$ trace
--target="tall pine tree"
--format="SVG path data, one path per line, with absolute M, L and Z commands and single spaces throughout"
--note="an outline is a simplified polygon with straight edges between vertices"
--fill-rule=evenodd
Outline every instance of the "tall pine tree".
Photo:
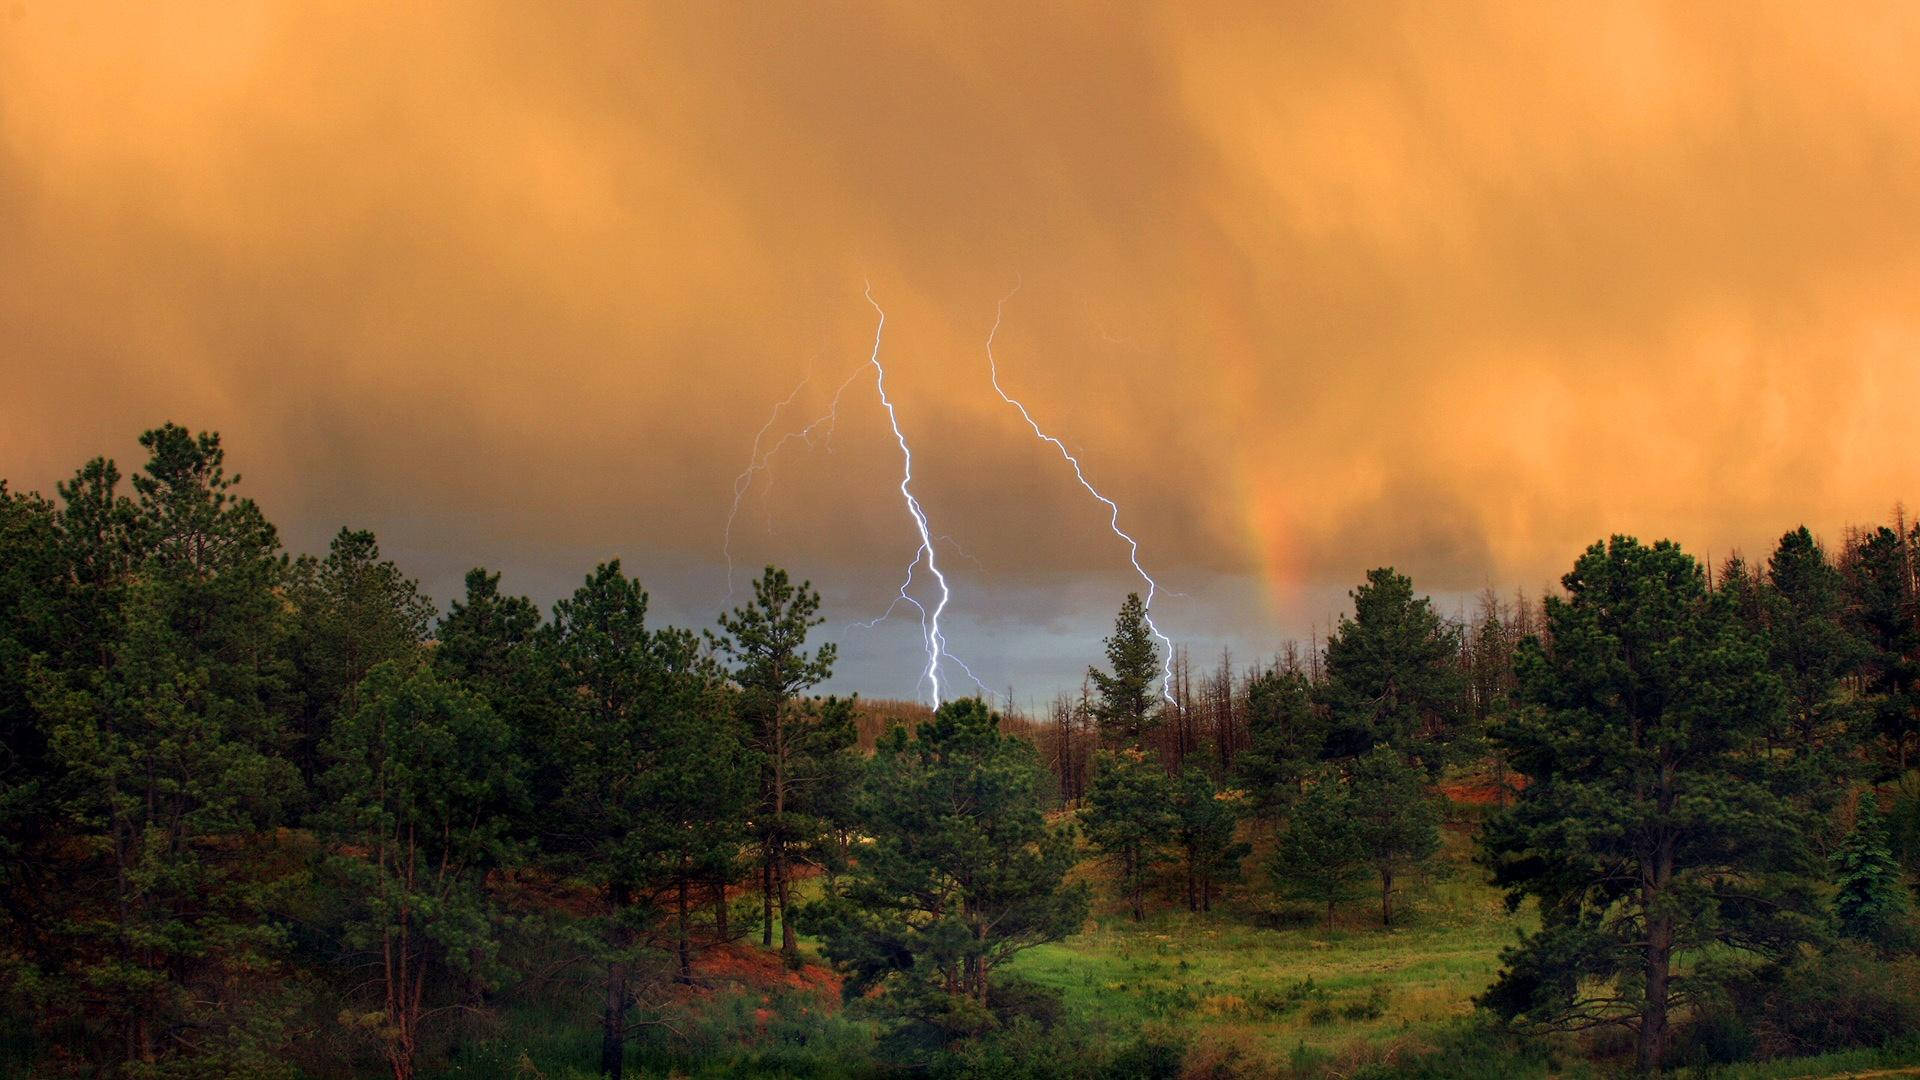
M 1111 673 L 1090 666 L 1088 674 L 1100 696 L 1094 710 L 1102 739 L 1111 747 L 1142 747 L 1142 740 L 1158 721 L 1152 689 L 1160 673 L 1159 654 L 1146 621 L 1145 607 L 1138 593 L 1128 594 L 1116 618 L 1114 633 L 1104 641 Z
M 979 1032 L 992 1024 L 994 973 L 1022 950 L 1077 932 L 1087 914 L 1087 891 L 1064 880 L 1075 859 L 1070 830 L 1049 828 L 1043 815 L 1046 771 L 1030 744 L 1000 732 L 1000 719 L 976 698 L 946 703 L 911 734 L 898 725 L 883 738 L 866 772 L 859 801 L 861 827 L 869 838 L 839 896 L 808 909 L 805 918 L 824 938 L 826 955 L 849 976 L 843 991 L 851 998 L 880 986 L 895 1014 L 944 1038 Z
M 741 690 L 741 705 L 749 736 L 763 763 L 762 804 L 756 819 L 760 835 L 765 945 L 770 946 L 776 910 L 781 926 L 781 951 L 791 960 L 797 959 L 797 939 L 790 919 L 791 887 L 788 871 L 789 848 L 804 842 L 803 821 L 792 813 L 797 787 L 805 781 L 803 762 L 819 728 L 820 713 L 795 708 L 797 696 L 830 676 L 837 650 L 830 642 L 809 653 L 804 646 L 810 630 L 825 620 L 818 614 L 820 601 L 809 582 L 793 583 L 786 571 L 769 565 L 754 586 L 754 600 L 719 619 L 722 634 L 708 636 L 720 653 L 733 661 L 732 678 Z
M 1384 742 L 1408 758 L 1421 761 L 1434 775 L 1451 756 L 1453 743 L 1462 735 L 1467 695 L 1457 658 L 1461 650 L 1458 628 L 1441 619 L 1428 598 L 1415 598 L 1411 580 L 1387 567 L 1368 571 L 1367 582 L 1351 592 L 1356 614 L 1344 619 L 1325 647 L 1328 678 L 1322 693 L 1334 723 L 1327 745 L 1329 754 L 1355 757 Z
M 1532 639 L 1521 648 L 1520 674 L 1526 709 L 1495 729 L 1495 738 L 1530 782 L 1482 834 L 1488 857 L 1512 903 L 1530 895 L 1540 902 L 1541 926 L 1504 954 L 1504 971 L 1482 1000 L 1501 1014 L 1544 1025 L 1576 1028 L 1618 1023 L 1635 1031 L 1639 1069 L 1657 1071 L 1666 1047 L 1671 1008 L 1710 989 L 1711 969 L 1692 962 L 1709 951 L 1779 957 L 1812 933 L 1807 815 L 1787 798 L 1782 766 L 1763 746 L 1784 705 L 1778 681 L 1767 671 L 1765 654 L 1724 600 L 1709 592 L 1701 566 L 1670 542 L 1644 546 L 1629 537 L 1591 546 L 1563 581 L 1568 596 L 1545 604 L 1551 644 Z

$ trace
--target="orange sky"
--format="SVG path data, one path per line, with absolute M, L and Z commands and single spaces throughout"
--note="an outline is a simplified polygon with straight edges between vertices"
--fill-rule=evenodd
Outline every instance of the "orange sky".
M 1006 384 L 1077 448 L 1172 589 L 1165 618 L 1197 648 L 1263 649 L 1327 616 L 1367 567 L 1392 562 L 1439 594 L 1547 583 L 1592 539 L 1614 530 L 1751 553 L 1802 520 L 1829 537 L 1914 495 L 1920 311 L 1920 10 L 1912 5 L 1164 5 L 744 5 L 723 16 L 696 4 L 95 5 L 0 2 L 0 476 L 44 490 L 93 453 L 137 461 L 136 432 L 167 418 L 223 431 L 247 486 L 303 550 L 343 523 L 370 527 L 443 597 L 476 561 L 548 599 L 599 558 L 622 554 L 675 616 L 704 623 L 725 593 L 716 562 L 732 483 L 771 407 L 811 373 L 786 419 L 814 416 L 871 343 L 865 279 L 890 314 L 884 355 L 933 526 L 956 542 L 956 644 L 994 681 L 1049 689 L 1089 661 L 1128 577 L 1103 516 L 988 387 L 983 346 L 997 300 L 1020 281 L 996 346 Z M 914 543 L 894 489 L 899 463 L 863 381 L 828 446 L 791 446 L 745 501 L 736 546 L 745 565 L 774 558 L 825 585 L 836 620 L 877 615 Z M 852 684 L 910 693 L 913 629 L 846 636 Z

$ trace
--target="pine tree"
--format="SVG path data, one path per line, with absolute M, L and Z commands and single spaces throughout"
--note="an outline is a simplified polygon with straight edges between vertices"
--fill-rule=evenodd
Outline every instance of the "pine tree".
M 709 659 L 701 655 L 698 637 L 687 631 L 667 630 L 656 633 L 653 651 L 660 668 L 649 712 L 652 728 L 640 740 L 647 752 L 633 767 L 643 777 L 635 786 L 635 814 L 624 842 L 633 847 L 641 863 L 636 877 L 652 888 L 671 893 L 666 903 L 675 915 L 673 938 L 677 978 L 685 984 L 693 981 L 691 916 L 697 886 L 732 879 L 735 861 L 746 838 L 746 820 L 755 791 L 756 772 L 744 746 L 734 706 L 736 696 Z
M 1312 698 L 1312 690 L 1304 674 L 1297 670 L 1273 670 L 1260 673 L 1249 682 L 1246 703 L 1252 745 L 1235 759 L 1236 778 L 1250 792 L 1254 814 L 1276 825 L 1301 794 L 1304 783 L 1318 764 L 1325 726 Z
M 68 501 L 73 583 L 83 594 L 68 612 L 95 636 L 85 644 L 91 654 L 48 655 L 34 666 L 29 697 L 44 726 L 49 765 L 63 776 L 59 798 L 41 812 L 54 814 L 92 857 L 66 866 L 62 901 L 74 905 L 51 947 L 65 956 L 70 990 L 112 1033 L 89 1048 L 148 1069 L 185 1061 L 203 1075 L 273 1068 L 273 1019 L 262 986 L 281 954 L 285 935 L 266 915 L 268 830 L 300 796 L 300 778 L 277 753 L 283 731 L 276 708 L 288 673 L 278 658 L 282 608 L 274 592 L 284 570 L 276 533 L 252 501 L 235 495 L 218 436 L 168 425 L 141 436 L 151 459 L 133 482 L 137 498 L 127 501 L 113 489 L 118 474 L 109 462 L 94 461 L 62 492 Z
M 862 782 L 858 817 L 868 838 L 839 895 L 808 907 L 801 917 L 824 941 L 824 952 L 848 977 L 843 989 L 849 1000 L 884 986 L 883 1002 L 911 1025 L 931 1029 L 941 1039 L 978 1032 L 991 1025 L 993 973 L 1020 951 L 1077 932 L 1088 912 L 1086 888 L 1064 882 L 1075 860 L 1070 830 L 1048 828 L 1043 814 L 1045 770 L 1030 744 L 1000 732 L 1000 719 L 977 699 L 948 702 L 910 734 L 898 725 L 881 740 Z
M 346 943 L 375 959 L 381 1004 L 356 1018 L 379 1037 L 394 1080 L 411 1080 L 425 1022 L 434 1009 L 427 992 L 438 972 L 483 980 L 493 961 L 496 915 L 490 911 L 483 884 L 487 870 L 511 859 L 511 815 L 501 809 L 520 793 L 520 762 L 512 754 L 511 733 L 480 697 L 436 678 L 430 668 L 406 661 L 385 661 L 367 675 L 353 711 L 338 718 L 323 746 L 325 802 L 315 821 L 334 844 L 327 859 L 351 899 Z
M 1807 842 L 1811 818 L 1788 799 L 1782 766 L 1762 749 L 1785 704 L 1764 654 L 1721 596 L 1709 592 L 1700 566 L 1670 542 L 1644 547 L 1629 537 L 1591 546 L 1563 581 L 1568 598 L 1546 601 L 1550 641 L 1528 640 L 1519 661 L 1523 700 L 1530 706 L 1495 729 L 1496 740 L 1530 782 L 1511 806 L 1488 822 L 1481 842 L 1511 902 L 1537 897 L 1543 924 L 1502 956 L 1506 967 L 1482 1001 L 1504 1015 L 1547 1026 L 1624 1025 L 1636 1031 L 1639 1069 L 1656 1071 L 1667 1041 L 1669 1009 L 1677 991 L 1711 979 L 1709 969 L 1682 970 L 1707 949 L 1779 958 L 1814 932 Z
M 1391 927 L 1393 919 L 1392 899 L 1397 878 L 1426 864 L 1439 849 L 1439 807 L 1427 789 L 1424 771 L 1406 764 L 1390 747 L 1381 746 L 1356 761 L 1349 781 L 1359 848 L 1380 881 L 1382 925 Z
M 1146 621 L 1145 607 L 1138 593 L 1129 593 L 1118 614 L 1113 635 L 1104 640 L 1111 674 L 1090 666 L 1088 674 L 1100 696 L 1095 711 L 1102 739 L 1112 746 L 1142 749 L 1142 740 L 1158 721 L 1151 691 L 1160 673 L 1159 654 Z
M 1847 588 L 1852 626 L 1865 651 L 1861 669 L 1873 712 L 1872 731 L 1889 744 L 1893 764 L 1902 773 L 1908 767 L 1910 742 L 1920 726 L 1920 621 L 1915 618 L 1916 599 L 1914 593 L 1909 538 L 1884 525 L 1863 538 L 1850 552 Z
M 1249 844 L 1235 841 L 1235 831 L 1242 815 L 1237 791 L 1218 789 L 1204 769 L 1189 764 L 1172 785 L 1173 832 L 1172 843 L 1181 859 L 1188 911 L 1209 911 L 1218 886 L 1239 879 L 1240 864 L 1252 850 Z
M 1842 692 L 1842 683 L 1863 659 L 1860 645 L 1845 628 L 1845 580 L 1805 526 L 1783 535 L 1768 564 L 1765 597 L 1770 667 L 1781 677 L 1787 697 L 1787 746 L 1798 756 L 1819 758 L 1821 773 L 1830 778 L 1839 766 L 1840 753 L 1852 743 L 1859 710 Z
M 310 778 L 320 769 L 318 748 L 337 717 L 355 708 L 358 685 L 376 665 L 387 661 L 412 662 L 431 629 L 435 613 L 433 604 L 393 562 L 382 559 L 374 533 L 343 528 L 332 539 L 325 559 L 303 556 L 294 563 L 286 591 L 295 611 L 290 647 L 303 700 L 291 757 Z
M 1887 827 L 1878 809 L 1876 794 L 1869 788 L 1861 797 L 1854 827 L 1831 859 L 1836 891 L 1832 901 L 1833 914 L 1841 934 L 1885 948 L 1898 948 L 1911 944 L 1912 936 L 1910 899 L 1898 865 L 1891 854 Z
M 55 820 L 44 810 L 59 779 L 48 752 L 47 732 L 29 696 L 33 686 L 32 665 L 75 643 L 63 640 L 73 589 L 69 586 L 58 511 L 52 502 L 32 494 L 13 494 L 0 480 L 0 940 L 31 943 L 42 940 L 40 925 L 52 915 L 47 903 L 57 862 L 50 846 L 56 839 Z M 43 958 L 0 947 L 0 988 L 30 986 L 31 965 Z M 10 1000 L 0 991 L 0 1009 L 11 1007 L 16 1015 L 33 1015 L 31 1002 Z
M 645 621 L 648 598 L 637 582 L 626 578 L 617 560 L 599 565 L 572 595 L 554 605 L 552 656 L 568 708 L 559 719 L 557 744 L 567 752 L 566 822 L 557 830 L 556 845 L 603 885 L 607 904 L 595 950 L 606 972 L 602 1009 L 601 1073 L 617 1078 L 622 1075 L 634 972 L 639 960 L 637 943 L 647 914 L 631 910 L 639 900 L 640 870 L 625 840 L 633 831 L 634 804 L 645 797 L 629 783 L 648 751 L 645 713 L 656 671 Z
M 1114 868 L 1116 885 L 1127 902 L 1134 922 L 1143 919 L 1145 893 L 1153 878 L 1155 868 L 1168 859 L 1167 844 L 1176 822 L 1172 807 L 1171 782 L 1164 768 L 1150 752 L 1128 749 L 1099 754 L 1082 819 L 1090 842 Z
M 1337 770 L 1324 767 L 1308 781 L 1305 792 L 1295 804 L 1279 837 L 1268 874 L 1283 897 L 1325 905 L 1327 931 L 1333 931 L 1336 905 L 1358 897 L 1360 884 L 1369 869 L 1361 844 L 1354 798 Z
M 1461 736 L 1467 695 L 1459 664 L 1460 630 L 1439 617 L 1428 598 L 1415 598 L 1411 580 L 1387 567 L 1368 571 L 1367 582 L 1352 592 L 1355 616 L 1343 619 L 1326 646 L 1327 681 L 1322 695 L 1331 712 L 1334 728 L 1328 739 L 1328 752 L 1340 756 L 1357 756 L 1383 742 L 1407 757 L 1419 759 L 1435 776 L 1452 754 L 1452 743 Z
M 742 691 L 741 704 L 752 742 L 763 762 L 763 799 L 757 821 L 760 831 L 765 946 L 770 947 L 776 908 L 782 928 L 781 950 L 790 962 L 797 958 L 797 940 L 788 915 L 791 904 L 788 849 L 804 842 L 802 821 L 791 815 L 789 805 L 802 778 L 801 763 L 818 726 L 818 715 L 794 709 L 795 696 L 830 677 L 837 650 L 830 642 L 809 653 L 804 649 L 808 632 L 825 620 L 818 614 L 820 600 L 808 581 L 794 586 L 786 571 L 769 565 L 754 586 L 754 600 L 718 620 L 724 634 L 708 636 L 718 651 L 733 661 L 732 678 Z
M 568 755 L 557 736 L 560 695 L 554 684 L 555 662 L 539 608 L 527 597 L 502 595 L 499 574 L 476 568 L 466 573 L 464 598 L 454 601 L 436 629 L 432 660 L 437 672 L 484 698 L 513 734 L 515 753 L 524 764 L 529 813 L 516 827 L 519 838 L 545 842 L 564 789 Z

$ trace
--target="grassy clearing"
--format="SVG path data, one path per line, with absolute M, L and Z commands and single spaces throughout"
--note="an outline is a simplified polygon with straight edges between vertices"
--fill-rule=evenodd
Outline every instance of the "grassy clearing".
M 1471 999 L 1489 984 L 1497 970 L 1499 953 L 1529 921 L 1527 914 L 1511 915 L 1471 863 L 1466 836 L 1448 829 L 1445 855 L 1426 881 L 1410 886 L 1399 900 L 1406 912 L 1394 930 L 1382 930 L 1375 909 L 1360 902 L 1340 909 L 1333 933 L 1327 933 L 1321 910 L 1262 910 L 1256 900 L 1235 896 L 1209 916 L 1163 910 L 1138 925 L 1104 906 L 1090 930 L 1064 942 L 1029 950 L 1012 965 L 1016 973 L 1061 992 L 1069 1009 L 1084 1017 L 1124 1025 L 1159 1023 L 1185 1028 L 1196 1036 L 1224 1041 L 1281 1061 L 1301 1050 L 1330 1050 L 1352 1043 L 1429 1035 L 1472 1011 Z

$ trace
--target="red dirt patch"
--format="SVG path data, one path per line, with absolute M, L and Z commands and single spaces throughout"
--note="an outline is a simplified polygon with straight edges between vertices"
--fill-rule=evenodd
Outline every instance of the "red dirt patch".
M 1497 782 L 1481 779 L 1469 780 L 1440 785 L 1439 791 L 1451 802 L 1464 805 L 1489 805 L 1501 803 L 1505 797 L 1526 787 L 1526 777 L 1513 775 L 1507 779 L 1505 791 Z
M 842 980 L 840 976 L 827 967 L 809 963 L 798 969 L 788 968 L 778 952 L 746 945 L 729 944 L 703 947 L 696 952 L 694 966 L 696 978 L 709 983 L 728 983 L 745 988 L 812 992 L 837 1003 Z

